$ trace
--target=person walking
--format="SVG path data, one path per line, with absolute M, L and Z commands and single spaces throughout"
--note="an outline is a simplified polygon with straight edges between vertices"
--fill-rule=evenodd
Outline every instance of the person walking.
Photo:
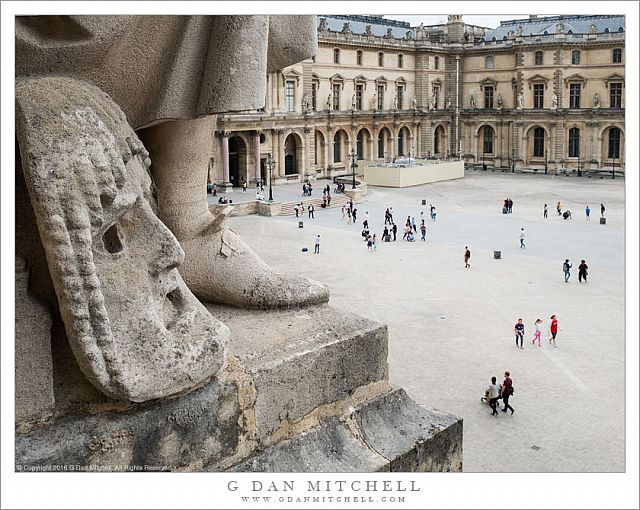
M 417 229 L 415 217 L 412 217 L 411 220 L 411 225 L 414 232 L 415 233 L 417 234 Z
M 435 221 L 436 219 L 436 208 L 431 203 L 430 208 L 430 215 L 432 220 Z
M 247 191 L 247 184 L 246 179 L 244 182 L 243 180 L 242 189 L 242 193 L 246 193 Z
M 581 283 L 583 279 L 584 279 L 585 284 L 587 282 L 587 278 L 588 272 L 587 273 L 588 267 L 585 261 L 586 260 L 581 260 L 581 262 L 579 266 L 578 267 L 579 272 L 578 275 L 579 282 Z
M 341 208 L 342 221 L 343 219 L 344 221 L 346 214 L 346 212 L 344 204 Z
M 357 210 L 358 209 L 354 208 L 352 210 L 352 215 L 354 224 L 355 224 L 357 217 Z
M 562 214 L 561 207 L 561 203 L 562 202 L 558 201 L 556 207 L 557 212 L 558 216 L 561 216 Z
M 519 238 L 520 242 L 520 248 L 525 248 L 525 231 L 524 226 L 521 230 Z
M 544 207 L 543 217 L 546 219 L 548 218 L 548 206 L 545 202 Z
M 557 347 L 556 343 L 556 339 L 559 328 L 559 326 L 557 318 L 555 314 L 550 317 L 551 320 L 549 330 L 550 334 L 549 343 L 553 343 L 553 347 Z
M 563 264 L 563 269 L 565 282 L 566 284 L 569 280 L 571 275 L 570 274 L 570 270 L 572 266 L 569 261 L 569 259 L 565 259 L 565 261 Z
M 297 203 L 294 205 L 295 217 L 298 218 L 299 216 L 299 205 Z
M 396 241 L 397 239 L 397 231 L 398 229 L 396 224 L 394 222 L 392 225 L 393 241 Z
M 389 223 L 392 224 L 394 223 L 393 218 L 393 209 L 391 206 L 389 209 Z
M 589 206 L 590 205 L 587 205 L 585 211 L 586 217 L 586 221 L 590 221 L 590 214 L 591 210 Z
M 512 213 L 513 203 L 512 199 L 508 198 L 508 213 Z
M 377 251 L 378 243 L 377 237 L 376 234 L 373 234 L 372 243 L 373 251 Z
M 388 228 L 385 224 L 384 230 L 382 236 L 382 241 L 385 242 L 389 242 L 390 240 L 390 233 Z
M 315 245 L 314 254 L 319 254 L 320 250 L 320 237 L 321 237 L 319 233 L 317 233 L 315 237 Z
M 497 405 L 498 401 L 500 397 L 500 389 L 497 384 L 497 380 L 495 376 L 491 378 L 491 383 L 488 388 L 487 392 L 489 400 L 489 404 L 491 407 L 493 416 L 498 416 Z
M 390 217 L 389 209 L 388 207 L 385 211 L 385 218 L 384 225 L 391 224 Z
M 364 215 L 363 222 L 364 229 L 369 227 L 369 214 L 367 210 Z
M 605 214 L 605 208 L 604 204 L 601 203 L 600 206 L 601 213 L 601 217 L 604 218 Z
M 514 410 L 509 404 L 509 399 L 513 394 L 513 383 L 509 371 L 505 371 L 504 377 L 505 378 L 501 387 L 501 397 L 503 401 L 504 407 L 502 410 L 505 414 L 508 409 L 511 410 L 511 414 L 514 415 Z
M 409 225 L 407 222 L 404 229 L 403 240 L 407 239 L 409 234 L 411 231 L 410 223 Z
M 368 251 L 373 251 L 373 239 L 371 235 L 368 235 L 367 238 L 367 245 Z
M 351 208 L 347 208 L 346 212 L 348 219 L 348 224 L 351 224 L 352 222 L 352 215 Z
M 311 220 L 311 218 L 315 219 L 314 210 L 314 205 L 312 204 L 311 203 L 308 207 L 308 216 Z
M 542 320 L 538 318 L 534 323 L 535 327 L 534 338 L 533 336 L 532 344 L 535 344 L 536 338 L 538 342 L 538 346 L 541 347 L 541 329 Z
M 467 246 L 465 246 L 464 259 L 465 264 L 465 268 L 470 268 L 469 260 L 471 256 L 471 253 Z
M 525 329 L 522 318 L 517 320 L 519 321 L 515 324 L 514 328 L 515 338 L 516 347 L 518 347 L 518 341 L 520 341 L 520 348 L 523 349 L 523 341 Z
M 422 241 L 426 241 L 426 237 L 427 231 L 426 226 L 424 220 L 422 220 L 421 227 L 420 226 L 421 234 L 421 239 Z

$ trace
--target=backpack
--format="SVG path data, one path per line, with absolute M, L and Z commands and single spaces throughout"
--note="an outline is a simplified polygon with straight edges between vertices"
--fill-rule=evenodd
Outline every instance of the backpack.
M 570 268 L 568 263 L 564 262 L 566 263 L 563 263 L 563 271 L 568 272 Z

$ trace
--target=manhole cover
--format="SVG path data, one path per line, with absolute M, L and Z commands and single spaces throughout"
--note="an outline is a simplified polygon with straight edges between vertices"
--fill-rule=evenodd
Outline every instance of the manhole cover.
M 532 444 L 531 449 L 536 450 L 540 450 L 541 448 L 541 447 L 537 445 L 533 445 Z

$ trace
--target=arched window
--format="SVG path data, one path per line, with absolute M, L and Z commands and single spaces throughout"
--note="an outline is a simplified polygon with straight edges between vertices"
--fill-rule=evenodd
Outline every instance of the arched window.
M 542 65 L 543 63 L 543 52 L 541 51 L 536 51 L 535 54 L 535 65 Z
M 336 49 L 333 50 L 333 56 L 334 54 L 333 60 L 335 64 L 339 64 L 340 62 L 340 50 L 336 48 Z
M 379 52 L 378 55 L 378 66 L 382 67 L 384 64 L 384 54 L 383 52 Z
M 620 159 L 620 137 L 621 133 L 619 128 L 614 127 L 609 130 L 608 158 L 613 159 Z
M 492 126 L 485 126 L 483 129 L 483 154 L 493 154 L 493 134 L 494 132 Z
M 571 64 L 574 65 L 579 65 L 580 63 L 580 51 L 578 50 L 573 50 L 571 54 Z
M 378 140 L 378 158 L 382 159 L 383 158 L 384 158 L 385 141 L 384 130 L 379 131 Z
M 334 136 L 334 157 L 333 159 L 335 163 L 337 163 L 341 161 L 341 155 L 342 135 L 342 131 L 338 131 Z
M 435 56 L 437 57 L 434 57 L 434 69 L 438 70 L 439 68 L 439 57 Z
M 533 153 L 533 157 L 544 157 L 545 153 L 545 130 L 541 127 L 535 127 L 534 130 L 534 138 Z
M 357 65 L 362 65 L 362 60 L 363 52 L 360 50 L 358 50 L 357 53 Z
M 580 141 L 580 133 L 579 129 L 574 127 L 569 130 L 569 148 L 568 157 L 580 157 L 580 147 L 579 149 Z
M 398 54 L 398 66 L 399 68 L 403 68 L 403 56 L 402 54 Z
M 494 56 L 492 55 L 490 55 L 485 58 L 485 68 L 488 69 L 493 69 L 494 67 Z

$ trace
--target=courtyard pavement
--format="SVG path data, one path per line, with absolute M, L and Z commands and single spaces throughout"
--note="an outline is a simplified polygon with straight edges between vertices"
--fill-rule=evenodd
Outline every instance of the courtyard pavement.
M 624 470 L 625 407 L 624 310 L 624 180 L 471 172 L 463 179 L 403 189 L 370 188 L 364 202 L 358 205 L 358 225 L 348 225 L 341 217 L 340 209 L 316 210 L 316 220 L 305 219 L 301 230 L 295 217 L 234 217 L 228 222 L 267 263 L 284 272 L 302 274 L 330 285 L 332 305 L 389 325 L 390 383 L 401 386 L 420 404 L 452 413 L 464 418 L 464 472 L 599 472 Z M 516 412 L 493 417 L 479 400 L 493 375 L 501 382 L 504 371 L 510 370 L 516 392 L 510 402 Z M 400 234 L 397 243 L 382 243 L 377 252 L 368 252 L 360 235 L 363 215 L 368 210 L 372 232 L 382 233 L 385 207 L 392 206 Z M 401 233 L 408 214 L 419 223 L 422 210 L 427 223 L 427 242 L 402 242 Z M 557 314 L 560 326 L 556 349 L 547 342 L 550 315 Z M 522 317 L 526 327 L 524 350 L 515 347 L 513 325 Z M 530 344 L 536 318 L 543 319 L 542 348 Z M 274 196 L 300 195 L 298 183 L 274 187 Z M 577 283 L 577 267 L 583 257 L 589 266 L 588 284 Z M 554 212 L 557 200 L 574 212 L 572 220 L 563 220 Z M 304 245 L 312 248 L 314 234 L 321 233 L 321 254 L 300 252 Z M 566 257 L 573 263 L 571 281 L 565 285 L 561 266 Z M 437 206 L 438 221 L 431 221 L 421 199 Z M 508 195 L 514 202 L 512 215 L 501 215 L 502 202 Z M 464 269 L 463 256 L 465 244 L 471 251 L 470 269 Z M 600 202 L 605 203 L 607 224 L 599 225 Z M 520 227 L 526 228 L 526 249 L 519 248 Z M 591 205 L 591 222 L 585 222 L 584 206 Z M 543 219 L 543 203 L 549 205 L 549 219 Z M 494 260 L 493 250 L 501 250 L 503 259 Z M 329 181 L 317 181 L 318 191 Z

